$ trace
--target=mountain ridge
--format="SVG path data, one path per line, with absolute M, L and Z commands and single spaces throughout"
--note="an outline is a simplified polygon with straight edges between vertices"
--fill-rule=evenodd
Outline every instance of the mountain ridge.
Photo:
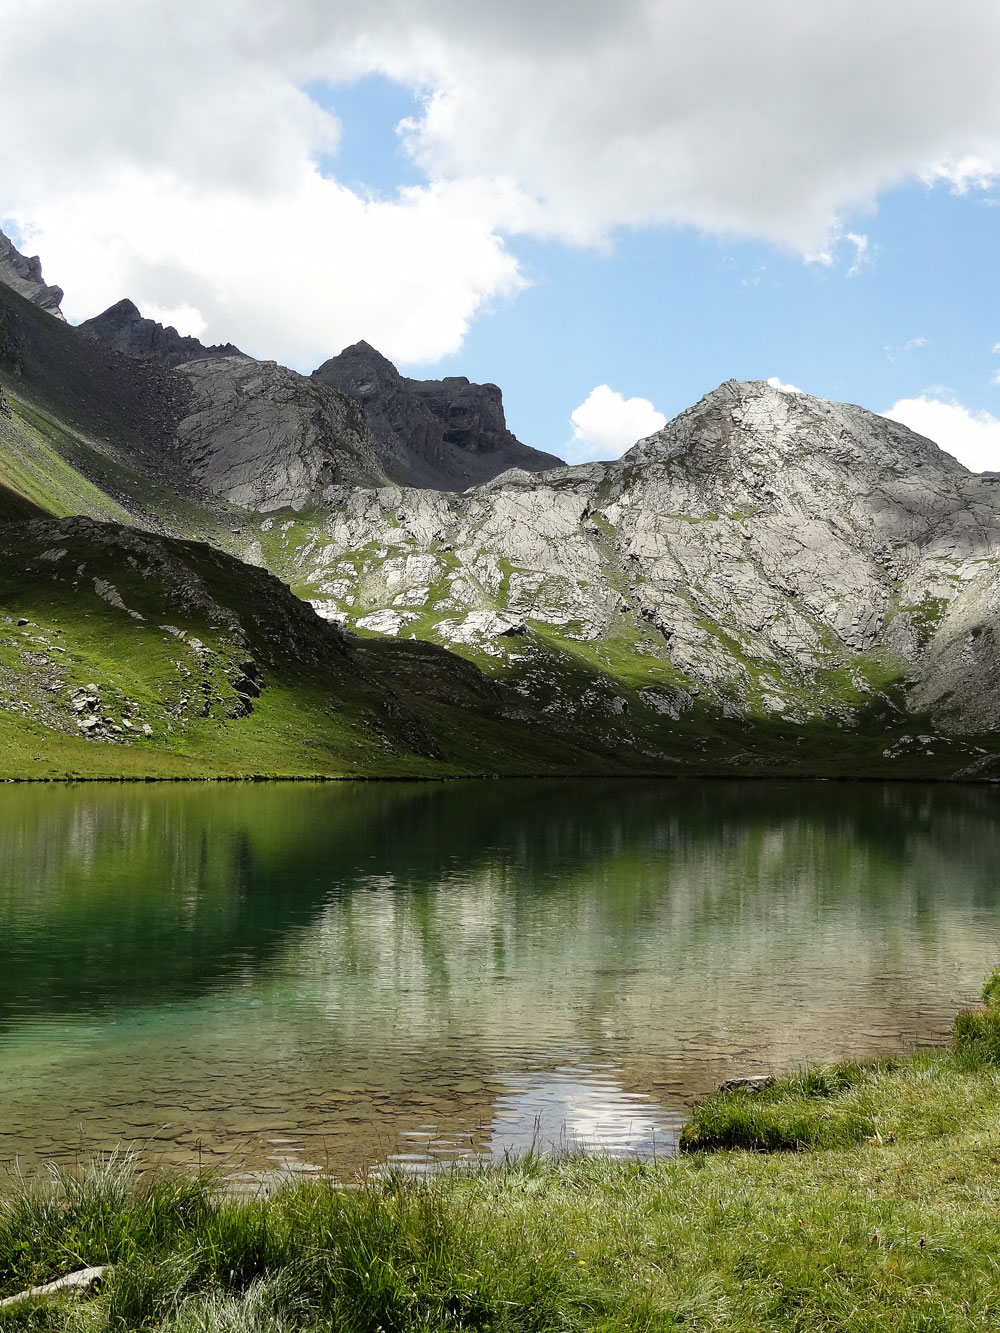
M 540 771 L 745 772 L 990 777 L 1000 770 L 1000 478 L 968 471 L 925 438 L 853 404 L 836 404 L 761 382 L 726 381 L 616 460 L 571 466 L 530 450 L 526 469 L 503 419 L 499 389 L 463 380 L 410 381 L 367 344 L 355 344 L 308 376 L 222 349 L 166 365 L 159 335 L 141 326 L 149 357 L 109 347 L 0 285 L 0 368 L 12 414 L 0 419 L 0 535 L 34 513 L 83 513 L 108 524 L 108 569 L 127 556 L 130 523 L 168 543 L 195 538 L 279 577 L 279 599 L 296 595 L 379 669 L 367 687 L 389 700 L 401 679 L 414 759 L 387 759 L 402 771 Z M 486 462 L 484 478 L 466 487 L 431 487 L 426 469 L 459 457 Z M 39 550 L 29 560 L 34 595 L 45 601 L 60 563 Z M 98 598 L 88 615 L 117 624 L 129 611 Z M 13 638 L 8 670 L 22 679 L 25 647 Z M 388 771 L 369 744 L 371 771 Z M 453 719 L 468 707 L 469 736 Z M 294 653 L 280 669 L 294 676 Z
M 244 356 L 242 352 L 232 344 L 206 346 L 193 336 L 181 336 L 175 328 L 144 317 L 130 299 L 124 298 L 99 314 L 76 325 L 79 332 L 100 342 L 112 349 L 175 367 L 190 361 L 213 357 Z
M 10 239 L 0 230 L 0 280 L 39 307 L 65 323 L 65 318 L 61 309 L 61 302 L 64 296 L 63 290 L 57 286 L 45 284 L 42 273 L 41 260 L 37 255 L 29 257 L 22 254 Z

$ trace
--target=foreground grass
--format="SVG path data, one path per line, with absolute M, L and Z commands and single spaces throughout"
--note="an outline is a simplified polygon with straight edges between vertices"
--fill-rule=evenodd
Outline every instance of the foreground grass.
M 98 1295 L 57 1304 L 28 1301 L 0 1311 L 0 1328 L 91 1330 L 396 1330 L 839 1329 L 947 1330 L 1000 1327 L 1000 1020 L 990 996 L 986 1011 L 958 1020 L 951 1050 L 806 1074 L 757 1093 L 721 1093 L 696 1110 L 681 1158 L 659 1163 L 528 1159 L 493 1169 L 420 1181 L 400 1176 L 345 1190 L 317 1181 L 264 1200 L 235 1201 L 221 1196 L 210 1181 L 144 1176 L 126 1158 L 98 1164 L 82 1177 L 58 1176 L 47 1190 L 18 1184 L 0 1203 L 0 1285 L 9 1294 L 84 1265 L 113 1264 Z

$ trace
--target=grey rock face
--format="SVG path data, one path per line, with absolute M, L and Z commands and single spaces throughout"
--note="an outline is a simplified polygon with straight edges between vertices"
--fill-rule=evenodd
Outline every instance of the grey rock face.
M 186 386 L 194 390 L 194 403 L 176 435 L 177 450 L 192 467 L 196 479 L 223 500 L 268 512 L 286 505 L 301 510 L 322 502 L 324 489 L 336 484 L 377 485 L 389 481 L 450 489 L 489 479 L 512 466 L 537 470 L 560 461 L 522 445 L 506 428 L 499 388 L 458 378 L 424 382 L 405 380 L 386 359 L 362 342 L 308 377 L 270 362 L 257 362 L 230 344 L 209 346 L 142 316 L 134 304 L 125 299 L 77 328 L 80 334 L 117 352 L 180 371 Z
M 342 394 L 276 364 L 238 356 L 201 359 L 177 368 L 191 391 L 189 410 L 177 428 L 176 447 L 196 482 L 233 504 L 266 513 L 285 507 L 300 509 L 319 503 L 331 485 L 364 485 L 387 480 L 352 402 Z
M 555 468 L 535 475 L 515 469 L 461 495 L 406 488 L 330 492 L 324 538 L 300 556 L 300 572 L 350 621 L 386 608 L 409 608 L 439 617 L 434 635 L 443 643 L 472 642 L 493 616 L 628 656 L 649 664 L 648 708 L 680 717 L 698 696 L 730 715 L 851 718 L 868 703 L 894 702 L 884 691 L 892 680 L 905 687 L 908 706 L 931 712 L 942 728 L 970 732 L 1000 730 L 1000 480 L 970 473 L 931 442 L 864 409 L 777 390 L 766 384 L 728 382 L 614 463 Z M 522 655 L 523 642 L 494 632 L 489 645 Z
M 45 284 L 42 274 L 41 262 L 38 256 L 28 257 L 20 253 L 8 237 L 0 230 L 0 280 L 24 297 L 60 320 L 65 321 L 60 305 L 64 295 L 63 290 L 57 286 Z
M 243 356 L 242 352 L 232 344 L 205 346 L 197 338 L 180 335 L 173 326 L 165 326 L 151 319 L 144 318 L 131 300 L 123 299 L 100 314 L 78 325 L 79 332 L 113 349 L 170 366 L 178 366 L 191 361 L 209 358 Z
M 474 384 L 462 376 L 422 382 L 401 376 L 391 362 L 362 340 L 323 364 L 313 374 L 314 380 L 341 390 L 360 403 L 366 425 L 385 462 L 385 471 L 397 481 L 412 486 L 463 490 L 515 466 L 534 473 L 562 463 L 560 459 L 525 446 L 507 429 L 499 387 L 492 384 Z
M 340 371 L 304 377 L 274 363 L 218 354 L 176 366 L 193 393 L 191 409 L 176 432 L 177 447 L 197 481 L 224 500 L 267 513 L 285 507 L 301 510 L 329 503 L 331 486 L 376 486 L 405 479 L 417 486 L 464 487 L 470 478 L 492 478 L 515 461 L 525 476 L 553 459 L 521 445 L 505 428 L 499 389 L 458 379 L 424 383 L 404 380 L 387 360 L 362 343 L 336 359 Z M 137 327 L 126 310 L 123 317 L 129 327 Z

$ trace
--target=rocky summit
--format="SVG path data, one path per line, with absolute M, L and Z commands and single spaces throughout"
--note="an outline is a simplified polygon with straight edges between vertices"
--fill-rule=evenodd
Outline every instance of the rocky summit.
M 166 571 L 192 565 L 225 590 L 216 600 L 241 624 L 298 623 L 315 650 L 299 672 L 294 644 L 265 667 L 286 717 L 312 718 L 325 772 L 542 772 L 797 773 L 988 778 L 1000 773 L 1000 477 L 969 472 L 932 442 L 872 412 L 755 382 L 727 382 L 616 461 L 569 467 L 520 443 L 506 428 L 499 389 L 461 379 L 409 380 L 368 344 L 355 344 L 308 376 L 164 330 L 124 301 L 82 331 L 59 323 L 28 295 L 0 283 L 0 373 L 8 409 L 0 418 L 0 532 L 6 533 L 7 639 L 0 632 L 0 717 L 42 751 L 46 726 L 66 744 L 133 746 L 212 772 L 242 757 L 258 771 L 302 771 L 316 750 L 269 746 L 265 706 L 229 707 L 226 681 L 255 655 L 242 641 L 218 645 L 211 707 L 178 683 L 158 723 L 154 698 L 172 627 L 205 643 L 205 615 L 167 607 Z M 139 698 L 153 738 L 96 724 L 77 736 L 74 698 Z M 96 664 L 93 633 L 130 646 L 121 663 Z M 69 514 L 102 521 L 113 535 L 44 526 Z M 139 553 L 137 532 L 187 546 Z M 337 715 L 329 692 L 354 701 Z M 43 524 L 18 538 L 24 520 Z
M 0 281 L 58 319 L 65 320 L 60 307 L 64 294 L 61 288 L 45 284 L 42 274 L 41 261 L 38 256 L 27 257 L 21 253 L 4 233 L 0 230 Z
M 97 316 L 82 322 L 78 327 L 79 331 L 113 349 L 170 366 L 177 366 L 190 361 L 216 357 L 243 356 L 240 350 L 232 344 L 205 346 L 197 338 L 180 335 L 175 328 L 144 317 L 131 300 L 123 299 Z
M 523 655 L 528 629 L 572 652 L 589 653 L 633 679 L 646 678 L 643 697 L 670 714 L 710 702 L 725 715 L 805 721 L 823 715 L 850 727 L 876 703 L 930 714 L 947 733 L 992 731 L 1000 725 L 1000 679 L 997 645 L 1000 565 L 1000 478 L 972 474 L 929 440 L 870 412 L 755 383 L 728 382 L 616 461 L 530 473 L 515 470 L 459 495 L 400 488 L 342 491 L 322 525 L 322 535 L 296 558 L 324 613 L 386 632 L 419 624 L 423 634 L 508 657 Z
M 391 362 L 362 340 L 320 366 L 311 378 L 340 390 L 361 405 L 365 425 L 390 465 L 393 475 L 406 485 L 462 490 L 516 466 L 534 473 L 561 464 L 562 460 L 524 445 L 507 429 L 500 388 L 492 384 L 475 384 L 463 377 L 421 381 L 401 376 Z

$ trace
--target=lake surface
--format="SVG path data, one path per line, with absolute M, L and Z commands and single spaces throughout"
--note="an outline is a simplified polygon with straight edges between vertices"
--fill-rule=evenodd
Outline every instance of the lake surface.
M 126 1142 L 166 1164 L 215 1165 L 238 1180 L 282 1169 L 352 1174 L 393 1160 L 420 1169 L 457 1157 L 487 1157 L 549 1144 L 668 1154 L 692 1099 L 730 1076 L 941 1040 L 1000 957 L 1000 793 L 992 787 L 772 782 L 500 782 L 441 784 L 0 786 L 0 1163 L 75 1160 Z

